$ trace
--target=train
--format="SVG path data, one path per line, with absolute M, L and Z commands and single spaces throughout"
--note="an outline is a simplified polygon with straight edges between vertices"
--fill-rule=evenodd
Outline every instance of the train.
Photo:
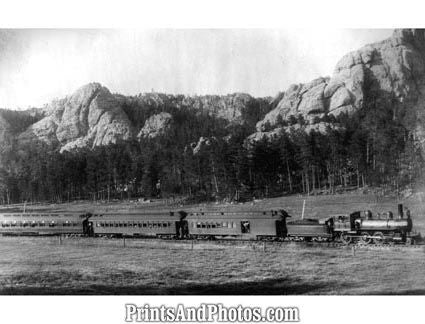
M 393 244 L 397 243 L 414 244 L 418 236 L 412 232 L 413 224 L 410 211 L 399 204 L 397 219 L 391 211 L 374 217 L 369 210 L 362 212 L 358 211 L 347 214 L 330 215 L 320 219 L 294 219 L 283 209 L 276 210 L 239 212 L 225 211 L 178 211 L 131 213 L 92 213 L 88 212 L 74 213 L 0 213 L 0 234 L 5 235 L 80 235 L 96 237 L 146 237 L 168 239 L 221 239 L 271 241 L 293 241 L 340 242 L 344 244 L 360 243 L 365 244 Z

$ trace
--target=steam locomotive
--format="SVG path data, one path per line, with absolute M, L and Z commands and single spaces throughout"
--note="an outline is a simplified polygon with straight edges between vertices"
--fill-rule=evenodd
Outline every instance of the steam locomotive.
M 401 203 L 398 207 L 398 216 L 395 220 L 391 211 L 387 213 L 373 217 L 371 211 L 355 212 L 345 215 L 341 214 L 329 216 L 323 219 L 308 219 L 288 220 L 292 217 L 284 210 L 237 212 L 212 211 L 208 212 L 189 212 L 183 211 L 136 213 L 49 213 L 8 213 L 0 214 L 0 234 L 7 235 L 69 235 L 149 237 L 175 239 L 222 239 L 276 241 L 309 241 L 328 242 L 337 241 L 347 244 L 359 242 L 364 244 L 405 243 L 414 243 L 416 237 L 412 232 L 413 225 L 409 210 L 405 212 Z

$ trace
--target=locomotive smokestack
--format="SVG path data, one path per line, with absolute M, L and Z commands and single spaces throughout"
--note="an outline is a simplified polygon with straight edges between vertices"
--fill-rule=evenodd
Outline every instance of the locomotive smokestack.
M 404 214 L 403 213 L 403 204 L 398 204 L 398 214 L 399 218 L 403 218 Z

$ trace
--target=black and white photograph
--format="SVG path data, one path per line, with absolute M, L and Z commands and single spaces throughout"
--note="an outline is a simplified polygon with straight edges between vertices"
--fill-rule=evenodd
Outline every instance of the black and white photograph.
M 410 26 L 357 28 L 307 26 L 254 28 L 232 27 L 121 27 L 51 26 L 48 21 L 42 26 L 0 26 L 0 296 L 53 296 L 152 296 L 273 296 L 302 295 L 353 296 L 425 295 L 425 29 Z M 125 321 L 142 321 L 142 305 L 125 304 Z M 263 321 L 300 321 L 296 313 L 282 308 L 282 318 L 258 317 Z M 255 311 L 251 317 L 235 321 L 255 321 Z

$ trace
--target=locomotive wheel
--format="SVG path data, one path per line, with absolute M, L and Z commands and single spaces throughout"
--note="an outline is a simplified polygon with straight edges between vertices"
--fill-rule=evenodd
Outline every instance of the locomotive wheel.
M 340 238 L 340 239 L 342 243 L 347 245 L 351 243 L 352 239 L 347 233 L 341 233 Z
M 364 244 L 370 244 L 372 242 L 372 238 L 370 236 L 368 232 L 362 232 L 361 235 L 361 242 Z
M 374 238 L 374 243 L 378 245 L 382 245 L 384 242 L 384 234 L 381 232 L 376 232 L 372 235 L 376 238 Z

